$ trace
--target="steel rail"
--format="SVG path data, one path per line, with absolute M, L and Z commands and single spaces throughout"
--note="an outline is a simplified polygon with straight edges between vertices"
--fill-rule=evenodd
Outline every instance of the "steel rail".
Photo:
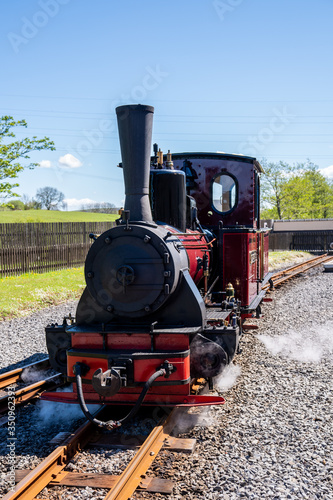
M 278 285 L 286 281 L 303 272 L 305 272 L 311 269 L 312 268 L 317 266 L 329 260 L 331 260 L 331 256 L 327 257 L 327 255 L 324 259 L 324 257 L 319 261 L 313 262 L 312 264 L 310 263 L 303 267 L 293 271 L 288 275 L 283 276 L 279 278 L 275 281 L 273 281 L 274 285 Z
M 15 491 L 8 492 L 3 498 L 3 500 L 33 500 L 48 484 L 56 479 L 72 458 L 86 446 L 91 439 L 92 434 L 96 428 L 90 421 L 85 423 L 61 445 L 59 446 L 34 469 L 27 474 L 16 486 Z M 166 415 L 161 421 L 152 431 L 124 471 L 116 480 L 115 484 L 109 491 L 105 497 L 105 500 L 115 499 L 120 500 L 129 498 L 140 484 L 149 467 L 166 441 L 169 437 L 171 431 L 174 426 L 176 410 L 174 408 L 168 416 Z M 98 412 L 99 417 L 105 411 L 105 407 Z
M 103 500 L 126 500 L 131 497 L 131 496 L 140 484 L 144 475 L 156 457 L 170 433 L 175 423 L 175 418 L 176 412 L 174 408 L 169 415 L 164 417 L 158 426 L 155 427 L 140 448 L 137 454 L 135 455 L 110 491 L 109 491 Z
M 60 445 L 33 470 L 26 475 L 16 486 L 14 491 L 10 491 L 4 496 L 2 500 L 32 500 L 61 472 L 78 451 L 79 452 L 88 443 L 96 427 L 89 421 L 79 427 L 79 429 Z M 103 408 L 98 412 L 99 416 L 103 411 Z
M 286 269 L 279 271 L 278 272 L 274 274 L 274 277 L 282 276 L 288 273 L 292 270 L 292 271 L 305 266 L 309 264 L 314 263 L 318 261 L 320 263 L 323 258 L 326 258 L 327 254 L 323 254 L 312 258 L 302 262 L 294 265 Z
M 25 403 L 34 398 L 43 390 L 47 388 L 51 388 L 57 386 L 56 381 L 58 377 L 59 379 L 59 374 L 57 374 L 52 376 L 29 385 L 18 390 L 15 390 L 13 394 L 15 398 L 15 405 L 19 405 Z M 8 399 L 9 395 L 7 393 L 0 397 L 0 414 L 6 413 L 8 409 Z
M 49 359 L 50 358 L 46 357 L 41 360 L 7 372 L 0 374 L 0 389 L 7 387 L 19 381 L 24 370 L 28 368 L 45 369 L 50 368 Z
M 300 264 L 295 265 L 288 268 L 282 271 L 280 271 L 273 275 L 271 279 L 274 287 L 292 278 L 297 275 L 310 269 L 327 261 L 332 259 L 332 255 L 325 254 L 308 260 Z M 262 287 L 262 290 L 267 290 L 271 286 L 269 282 Z

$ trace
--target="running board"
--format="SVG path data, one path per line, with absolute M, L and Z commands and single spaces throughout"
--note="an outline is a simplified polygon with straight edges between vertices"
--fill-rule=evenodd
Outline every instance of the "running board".
M 266 293 L 266 290 L 262 290 L 253 300 L 247 307 L 242 307 L 242 313 L 247 313 L 251 311 L 255 311 L 259 305 L 262 301 Z

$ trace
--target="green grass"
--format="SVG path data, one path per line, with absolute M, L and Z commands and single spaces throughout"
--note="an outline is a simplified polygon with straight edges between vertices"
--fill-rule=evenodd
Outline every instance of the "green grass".
M 109 214 L 86 212 L 74 212 L 39 210 L 22 210 L 24 211 L 17 210 L 15 211 L 7 210 L 5 211 L 0 211 L 0 223 L 25 223 L 48 222 L 86 222 L 113 221 L 120 217 L 118 214 Z
M 9 319 L 16 317 L 25 316 L 45 307 L 59 304 L 68 300 L 72 300 L 80 297 L 85 285 L 83 267 L 64 270 L 55 271 L 42 274 L 29 273 L 16 277 L 0 278 L 0 320 Z
M 307 252 L 299 251 L 270 251 L 269 254 L 269 270 L 271 271 L 292 266 L 307 260 L 311 258 L 311 254 Z

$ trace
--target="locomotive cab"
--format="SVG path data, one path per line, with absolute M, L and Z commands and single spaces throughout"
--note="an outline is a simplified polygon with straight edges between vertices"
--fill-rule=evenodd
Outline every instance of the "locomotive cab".
M 260 228 L 260 175 L 263 171 L 261 165 L 255 158 L 238 155 L 231 155 L 223 153 L 182 153 L 173 155 L 174 168 L 184 171 L 189 178 L 187 182 L 187 191 L 196 201 L 198 217 L 202 226 L 214 234 L 217 241 L 216 255 L 218 279 L 213 291 L 218 292 L 226 289 L 230 282 L 233 286 L 236 296 L 240 301 L 243 314 L 249 314 L 260 309 L 260 303 L 264 295 L 260 288 L 269 280 L 268 267 L 268 251 L 269 247 L 268 238 L 269 230 Z

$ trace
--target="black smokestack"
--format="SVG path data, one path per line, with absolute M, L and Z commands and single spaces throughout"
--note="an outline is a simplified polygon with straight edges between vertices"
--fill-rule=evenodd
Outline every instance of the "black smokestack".
M 124 210 L 130 210 L 130 220 L 152 222 L 152 215 L 149 200 L 149 188 L 150 162 L 152 135 L 152 128 L 154 107 L 146 105 L 125 105 L 116 108 L 119 134 L 126 196 Z

